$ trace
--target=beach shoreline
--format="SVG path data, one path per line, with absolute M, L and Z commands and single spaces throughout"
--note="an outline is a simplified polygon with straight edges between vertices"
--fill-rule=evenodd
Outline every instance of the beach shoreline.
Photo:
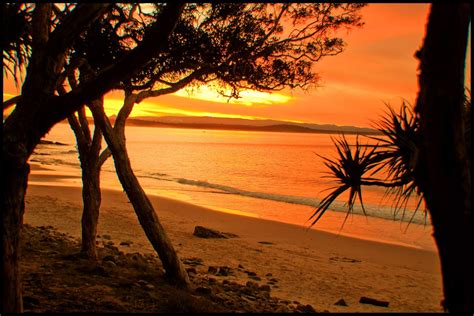
M 150 199 L 180 258 L 201 258 L 206 265 L 236 267 L 240 264 L 262 276 L 269 273 L 279 280 L 277 287 L 272 288 L 272 295 L 313 305 L 317 310 L 327 310 L 333 312 L 391 312 L 442 311 L 439 303 L 442 297 L 442 287 L 439 260 L 436 252 L 338 235 L 290 224 L 220 212 L 169 198 L 149 195 Z M 33 226 L 50 225 L 75 237 L 80 237 L 80 220 L 82 209 L 82 199 L 80 187 L 61 185 L 54 181 L 61 180 L 33 172 L 26 196 L 26 206 L 24 222 Z M 99 235 L 109 234 L 117 246 L 122 241 L 133 241 L 130 246 L 121 248 L 124 252 L 154 253 L 139 224 L 135 214 L 125 194 L 119 190 L 103 189 L 98 231 Z M 239 235 L 231 239 L 203 239 L 193 236 L 194 227 L 199 225 Z M 388 301 L 391 305 L 387 308 L 358 303 L 362 295 Z M 333 305 L 341 298 L 347 302 L 348 307 Z M 245 283 L 246 280 L 236 278 L 236 282 Z M 32 170 L 42 170 L 37 166 L 32 166 Z

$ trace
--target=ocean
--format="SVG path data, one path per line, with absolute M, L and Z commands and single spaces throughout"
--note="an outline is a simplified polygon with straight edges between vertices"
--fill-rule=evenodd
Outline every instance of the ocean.
M 132 166 L 144 189 L 147 193 L 176 199 L 215 210 L 303 226 L 309 229 L 319 229 L 338 234 L 430 250 L 435 250 L 429 217 L 421 210 L 414 212 L 417 200 L 412 198 L 405 211 L 395 211 L 393 196 L 387 195 L 384 187 L 363 187 L 363 199 L 367 216 L 364 216 L 359 202 L 345 223 L 347 194 L 336 201 L 317 224 L 312 226 L 309 218 L 325 196 L 335 184 L 328 176 L 327 169 L 323 164 L 323 159 L 318 156 L 335 157 L 336 152 L 332 139 L 338 135 L 322 134 L 187 129 L 127 126 L 126 131 L 127 146 Z M 59 123 L 46 135 L 45 139 L 67 144 L 63 146 L 43 144 L 37 147 L 31 161 L 81 176 L 74 135 L 68 124 Z M 101 186 L 122 190 L 116 176 L 112 157 L 103 166 L 101 176 Z M 63 180 L 72 185 L 80 185 L 80 179 L 71 177 Z M 374 144 L 373 140 L 359 135 L 360 143 Z M 356 136 L 347 134 L 348 143 L 355 143 Z

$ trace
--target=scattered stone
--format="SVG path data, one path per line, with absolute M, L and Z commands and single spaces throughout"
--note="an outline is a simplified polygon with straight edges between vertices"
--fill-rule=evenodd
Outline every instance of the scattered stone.
M 244 272 L 247 273 L 248 276 L 254 276 L 258 275 L 254 272 L 245 270 Z
M 240 263 L 238 266 L 239 269 L 244 269 L 244 268 Z
M 251 281 L 247 281 L 246 283 L 246 287 L 253 288 L 258 288 L 258 284 L 255 282 Z
M 126 246 L 128 247 L 134 242 L 130 241 L 124 241 L 120 242 L 121 247 L 122 246 Z
M 274 243 L 266 241 L 259 241 L 258 243 L 266 245 L 273 245 Z
M 216 275 L 221 276 L 227 276 L 232 273 L 232 269 L 229 267 L 225 266 L 221 266 L 221 268 L 220 266 Z
M 272 278 L 268 281 L 272 282 L 276 282 L 275 283 L 279 281 L 275 278 Z
M 197 272 L 195 268 L 187 268 L 185 269 L 189 276 L 190 273 L 191 274 L 197 274 Z
M 40 300 L 34 297 L 28 296 L 23 296 L 23 303 L 25 308 L 28 308 L 38 306 L 40 305 Z
M 193 235 L 202 238 L 220 238 L 225 239 L 238 237 L 237 235 L 230 233 L 226 233 L 215 230 L 201 226 L 195 226 L 194 232 Z
M 201 287 L 197 287 L 195 290 L 196 293 L 199 294 L 204 295 L 208 295 L 212 294 L 212 289 L 208 287 L 202 286 Z
M 312 306 L 308 304 L 309 305 L 298 305 L 296 309 L 296 310 L 301 312 L 304 313 L 316 313 L 316 311 Z
M 270 292 L 271 291 L 271 287 L 268 285 L 263 285 L 258 288 L 262 291 Z
M 216 275 L 215 274 L 217 273 L 218 269 L 217 267 L 213 266 L 209 266 L 208 269 L 208 273 Z
M 344 299 L 340 298 L 342 299 L 338 300 L 335 304 L 334 302 L 334 305 L 341 306 L 348 306 Z
M 112 241 L 108 241 L 106 244 L 106 245 L 113 246 L 114 244 L 114 242 Z
M 359 301 L 359 303 L 364 304 L 369 304 L 377 306 L 386 307 L 390 306 L 388 301 L 383 301 L 367 297 L 361 297 Z
M 268 273 L 264 276 L 268 277 L 272 277 L 273 276 L 272 273 Z
M 216 279 L 211 277 L 211 278 L 208 279 L 208 283 L 210 284 L 214 284 L 218 281 Z
M 194 266 L 201 265 L 203 265 L 203 260 L 199 258 L 194 257 L 192 258 L 183 259 L 183 263 L 186 264 Z
M 141 280 L 137 281 L 138 284 L 142 286 L 144 286 L 148 284 L 148 282 L 144 280 Z
M 102 238 L 107 240 L 111 240 L 111 236 L 106 234 L 105 233 L 102 237 Z
M 102 261 L 106 262 L 104 261 L 110 261 L 115 263 L 116 262 L 116 258 L 114 256 L 108 255 L 106 256 L 104 256 L 102 260 Z
M 105 260 L 104 265 L 110 268 L 113 268 L 117 266 L 117 264 L 115 262 L 111 261 L 106 261 Z
M 155 286 L 151 284 L 146 284 L 145 286 L 144 284 L 144 289 L 150 291 L 156 288 L 155 287 Z
M 257 281 L 261 281 L 261 278 L 257 276 L 249 276 L 249 278 L 250 278 Z

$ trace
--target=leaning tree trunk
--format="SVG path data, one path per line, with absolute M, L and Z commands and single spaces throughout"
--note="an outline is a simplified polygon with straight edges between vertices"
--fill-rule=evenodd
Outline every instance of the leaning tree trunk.
M 95 101 L 89 105 L 94 118 L 95 124 L 101 128 L 105 139 L 113 157 L 118 177 L 129 199 L 133 206 L 139 221 L 146 235 L 154 248 L 157 252 L 162 262 L 167 275 L 171 282 L 182 288 L 189 288 L 190 284 L 189 277 L 172 244 L 160 222 L 149 199 L 141 186 L 132 169 L 126 148 L 124 134 L 117 133 L 116 134 L 104 112 L 102 103 Z
M 81 252 L 86 258 L 93 259 L 97 259 L 96 240 L 99 212 L 101 201 L 100 178 L 100 168 L 102 163 L 99 155 L 101 146 L 102 136 L 100 129 L 96 127 L 92 138 L 85 114 L 85 108 L 83 107 L 78 111 L 79 119 L 73 114 L 69 116 L 68 120 L 75 135 L 78 150 L 82 173 L 82 184 L 83 210 L 81 222 L 82 224 L 82 243 Z
M 421 62 L 419 80 L 420 89 L 416 109 L 420 116 L 420 127 L 421 145 L 417 176 L 431 216 L 435 240 L 438 248 L 442 272 L 444 295 L 443 307 L 450 312 L 472 312 L 472 227 L 470 162 L 468 158 L 463 121 L 464 76 L 467 41 L 470 18 L 470 5 L 466 3 L 432 4 L 426 34 L 420 56 Z

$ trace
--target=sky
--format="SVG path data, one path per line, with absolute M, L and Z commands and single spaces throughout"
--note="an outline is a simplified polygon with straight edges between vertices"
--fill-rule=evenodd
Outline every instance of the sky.
M 314 68 L 321 78 L 319 86 L 308 91 L 294 90 L 285 90 L 270 94 L 253 91 L 243 91 L 241 99 L 228 102 L 226 98 L 221 97 L 211 88 L 204 86 L 195 91 L 182 90 L 174 94 L 147 99 L 135 106 L 131 116 L 176 116 L 180 115 L 268 119 L 323 124 L 349 125 L 363 127 L 372 127 L 386 110 L 386 103 L 397 109 L 404 99 L 414 105 L 418 88 L 417 77 L 418 61 L 413 54 L 422 46 L 429 9 L 429 3 L 412 3 L 392 4 L 374 3 L 362 9 L 361 13 L 364 26 L 339 33 L 344 39 L 347 45 L 344 52 L 336 56 L 328 56 L 319 61 Z M 122 94 L 116 91 L 106 95 L 106 111 L 109 115 L 114 114 L 122 103 Z M 4 78 L 4 100 L 19 93 L 10 80 Z M 468 57 L 466 69 L 470 69 L 470 43 L 469 41 Z M 470 70 L 465 80 L 470 87 Z

